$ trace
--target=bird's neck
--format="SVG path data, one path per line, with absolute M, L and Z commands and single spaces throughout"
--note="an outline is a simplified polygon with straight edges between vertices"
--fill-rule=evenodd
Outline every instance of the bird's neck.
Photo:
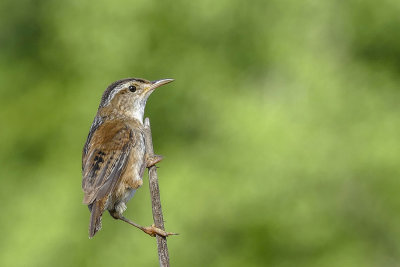
M 147 98 L 145 99 L 141 99 L 135 102 L 130 108 L 128 112 L 127 112 L 130 117 L 137 120 L 142 124 L 143 124 L 143 120 L 144 116 L 145 108 L 147 100 Z
M 137 109 L 136 109 L 129 114 L 130 117 L 137 120 L 138 121 L 142 124 L 143 124 L 144 112 L 145 107 L 143 107 L 145 106 L 141 107 Z
M 142 103 L 134 103 L 136 104 L 130 106 L 124 105 L 115 105 L 106 107 L 101 110 L 99 115 L 104 118 L 111 119 L 135 120 L 143 124 L 143 121 L 146 102 Z

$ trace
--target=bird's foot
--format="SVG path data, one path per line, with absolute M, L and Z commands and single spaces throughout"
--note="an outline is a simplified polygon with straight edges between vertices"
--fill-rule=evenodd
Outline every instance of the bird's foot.
M 149 235 L 153 237 L 157 235 L 165 237 L 172 235 L 179 235 L 176 233 L 167 232 L 163 230 L 158 228 L 153 224 L 154 225 L 152 225 L 148 227 L 143 227 L 143 229 L 142 230 Z
M 156 227 L 155 226 L 154 224 L 148 227 L 144 227 L 136 223 L 131 221 L 120 214 L 119 214 L 115 212 L 110 212 L 111 216 L 112 216 L 116 219 L 119 219 L 131 225 L 140 229 L 144 232 L 153 237 L 157 235 L 159 235 L 165 237 L 172 235 L 179 235 L 176 233 L 166 232 L 163 230 Z
M 163 158 L 163 156 L 159 155 L 155 155 L 147 157 L 146 162 L 146 166 L 147 168 L 151 167 L 160 162 Z

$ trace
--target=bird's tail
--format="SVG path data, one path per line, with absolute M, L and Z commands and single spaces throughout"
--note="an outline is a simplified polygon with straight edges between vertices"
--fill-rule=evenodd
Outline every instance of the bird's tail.
M 98 201 L 94 201 L 90 206 L 89 204 L 89 208 L 91 212 L 90 222 L 89 229 L 89 236 L 90 240 L 96 233 L 96 232 L 100 230 L 102 226 L 101 224 L 102 212 L 102 208 L 99 202 Z

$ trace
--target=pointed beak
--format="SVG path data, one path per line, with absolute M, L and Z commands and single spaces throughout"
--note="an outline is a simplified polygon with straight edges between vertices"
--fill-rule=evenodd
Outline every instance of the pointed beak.
M 154 89 L 161 86 L 169 83 L 175 80 L 173 79 L 163 79 L 154 81 L 151 82 L 152 86 L 151 84 L 151 89 Z

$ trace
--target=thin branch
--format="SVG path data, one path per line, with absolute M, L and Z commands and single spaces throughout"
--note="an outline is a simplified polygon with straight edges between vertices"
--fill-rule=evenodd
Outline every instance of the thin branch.
M 157 166 L 152 166 L 148 168 L 149 178 L 149 185 L 152 204 L 152 210 L 154 223 L 156 227 L 165 230 L 164 225 L 163 215 L 161 205 L 159 189 L 157 171 Z M 159 261 L 161 267 L 169 267 L 169 256 L 166 237 L 156 235 L 158 251 Z M 149 118 L 145 118 L 144 124 L 145 128 L 145 132 L 146 152 L 149 157 L 154 156 L 154 152 Z

